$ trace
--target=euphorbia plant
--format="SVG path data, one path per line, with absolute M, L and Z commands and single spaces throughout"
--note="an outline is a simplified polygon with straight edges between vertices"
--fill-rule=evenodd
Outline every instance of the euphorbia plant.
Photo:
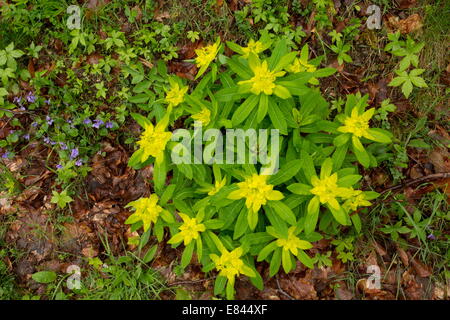
M 201 263 L 205 272 L 217 272 L 214 294 L 225 293 L 227 298 L 233 298 L 235 278 L 246 275 L 256 287 L 261 289 L 264 282 L 254 266 L 256 261 L 269 263 L 270 276 L 277 274 L 281 265 L 286 273 L 292 271 L 298 262 L 312 268 L 314 264 L 308 252 L 314 242 L 320 240 L 324 234 L 336 234 L 341 226 L 354 227 L 352 232 L 360 233 L 362 225 L 358 213 L 379 195 L 375 192 L 361 190 L 357 163 L 367 166 L 376 165 L 378 156 L 373 147 L 379 144 L 389 145 L 390 132 L 375 128 L 371 120 L 373 109 L 367 109 L 367 96 L 348 95 L 344 113 L 335 116 L 317 86 L 321 78 L 334 74 L 333 68 L 320 68 L 320 57 L 310 59 L 307 44 L 298 52 L 290 50 L 284 39 L 271 43 L 264 35 L 257 41 L 250 41 L 246 47 L 228 42 L 229 47 L 238 54 L 228 58 L 220 53 L 222 45 L 218 42 L 198 50 L 195 61 L 199 68 L 197 85 L 190 88 L 179 79 L 171 78 L 163 99 L 168 108 L 153 110 L 150 118 L 133 113 L 134 118 L 144 129 L 137 144 L 138 148 L 129 161 L 129 165 L 136 169 L 153 164 L 153 185 L 155 194 L 151 200 L 138 200 L 129 204 L 137 210 L 126 222 L 133 224 L 133 230 L 144 227 L 141 244 L 147 243 L 152 224 L 158 239 L 162 239 L 163 229 L 170 233 L 169 242 L 173 247 L 184 246 L 181 265 L 184 269 L 189 263 Z M 265 163 L 228 163 L 209 157 L 210 162 L 174 163 L 168 152 L 180 149 L 172 139 L 174 127 L 183 127 L 187 146 L 197 141 L 209 149 L 219 144 L 217 139 L 202 138 L 200 129 L 213 128 L 220 133 L 233 128 L 278 130 L 281 134 L 278 145 L 270 151 L 277 156 L 276 167 Z M 240 150 L 233 145 L 226 150 L 235 157 Z M 140 201 L 149 201 L 149 209 L 145 209 Z M 250 139 L 243 144 L 250 149 Z M 184 145 L 182 152 L 190 150 Z M 156 195 L 160 200 L 154 203 Z

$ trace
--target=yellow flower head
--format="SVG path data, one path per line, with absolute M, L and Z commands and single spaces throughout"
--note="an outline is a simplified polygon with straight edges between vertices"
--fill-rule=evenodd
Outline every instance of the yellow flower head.
M 286 73 L 283 71 L 275 72 L 269 70 L 267 61 L 263 61 L 263 62 L 255 66 L 250 65 L 254 75 L 251 79 L 243 81 L 238 82 L 239 85 L 251 84 L 251 88 L 250 90 L 253 94 L 258 95 L 262 92 L 268 95 L 272 95 L 274 90 L 276 86 L 275 82 L 276 78 L 284 75 Z
M 165 101 L 170 105 L 174 107 L 178 106 L 178 105 L 184 101 L 184 97 L 186 93 L 188 90 L 188 86 L 182 87 L 180 88 L 179 84 L 178 83 L 174 83 L 171 87 L 169 91 L 166 92 L 166 94 Z
M 168 243 L 172 244 L 173 243 L 177 243 L 183 240 L 185 246 L 189 244 L 192 240 L 196 240 L 199 236 L 200 232 L 204 232 L 206 229 L 204 224 L 200 223 L 197 218 L 190 218 L 187 214 L 179 213 L 184 222 L 179 228 L 180 232 L 171 238 Z
M 220 45 L 220 41 L 216 41 L 216 43 L 194 50 L 197 55 L 195 59 L 196 64 L 198 68 L 207 67 L 215 58 L 218 52 Z
M 296 58 L 292 64 L 287 68 L 287 71 L 294 73 L 304 72 L 308 72 L 312 73 L 312 72 L 316 71 L 316 67 L 311 64 L 309 64 L 307 60 L 303 60 L 302 58 Z
M 225 178 L 221 180 L 223 181 L 216 181 L 214 186 L 212 187 L 208 193 L 208 195 L 212 196 L 213 195 L 220 191 L 220 190 L 226 183 L 226 178 Z
M 206 126 L 207 125 L 210 123 L 210 118 L 211 114 L 210 110 L 204 107 L 203 107 L 201 111 L 201 112 L 198 113 L 191 116 L 195 120 L 202 122 L 202 125 Z
M 293 226 L 288 229 L 288 238 L 286 239 L 281 238 L 276 240 L 276 243 L 278 247 L 282 247 L 284 251 L 285 250 L 290 251 L 293 255 L 297 255 L 298 253 L 298 249 L 299 249 L 303 250 L 312 248 L 312 246 L 309 242 L 302 240 L 300 240 L 295 234 L 295 230 L 296 228 L 297 227 Z
M 129 217 L 125 223 L 128 224 L 132 224 L 142 220 L 144 232 L 148 230 L 152 223 L 156 223 L 160 214 L 164 210 L 157 203 L 159 199 L 156 194 L 152 194 L 149 198 L 141 198 L 135 201 L 131 202 L 127 205 L 133 207 L 136 211 L 131 215 Z
M 158 125 L 155 127 L 150 123 L 143 128 L 145 129 L 142 134 L 140 139 L 137 143 L 143 151 L 141 157 L 141 162 L 145 162 L 150 156 L 155 157 L 157 162 L 161 162 L 163 158 L 164 152 L 167 142 L 171 139 L 172 133 L 165 131 L 163 127 Z
M 348 198 L 343 205 L 343 207 L 350 210 L 355 211 L 359 208 L 357 207 L 366 206 L 370 206 L 371 202 L 367 200 L 366 199 L 364 194 L 363 191 L 359 190 L 353 190 L 351 194 L 351 197 Z
M 369 125 L 369 121 L 372 117 L 376 109 L 372 108 L 368 110 L 361 115 L 358 115 L 357 108 L 353 108 L 352 112 L 350 117 L 346 117 L 344 121 L 344 125 L 338 128 L 338 131 L 345 133 L 350 133 L 359 138 L 361 137 L 365 137 L 369 139 L 375 138 L 370 134 L 369 129 L 370 129 Z
M 261 175 L 253 174 L 244 181 L 237 184 L 240 189 L 233 191 L 228 195 L 228 199 L 237 200 L 242 198 L 246 198 L 246 207 L 254 212 L 258 212 L 261 206 L 266 204 L 268 200 L 280 200 L 284 198 L 283 194 L 279 191 L 273 190 L 273 185 L 267 184 L 266 182 L 268 175 Z
M 252 39 L 251 39 L 248 44 L 247 47 L 243 47 L 242 50 L 244 54 L 243 55 L 244 58 L 248 58 L 249 54 L 252 53 L 256 55 L 257 55 L 265 50 L 264 49 L 263 44 L 259 41 L 255 41 Z
M 349 189 L 340 187 L 338 187 L 337 183 L 338 177 L 337 173 L 333 173 L 335 174 L 320 179 L 316 176 L 312 176 L 311 183 L 313 187 L 310 191 L 313 194 L 317 196 L 322 204 L 328 204 L 334 209 L 338 210 L 340 206 L 335 197 L 344 197 L 348 195 Z
M 229 282 L 234 283 L 235 277 L 241 275 L 239 274 L 244 274 L 251 277 L 255 275 L 252 269 L 246 266 L 240 257 L 243 253 L 243 248 L 239 247 L 230 252 L 223 248 L 220 257 L 214 254 L 211 254 L 210 257 L 214 263 L 216 268 L 219 272 L 219 275 L 227 278 Z

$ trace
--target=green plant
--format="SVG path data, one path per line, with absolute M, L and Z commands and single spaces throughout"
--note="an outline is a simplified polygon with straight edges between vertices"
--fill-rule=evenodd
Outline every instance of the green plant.
M 58 193 L 57 191 L 53 191 L 53 197 L 52 195 L 51 203 L 53 203 L 57 204 L 59 208 L 65 208 L 67 204 L 73 201 L 73 199 L 67 194 L 67 190 L 63 190 L 62 192 Z
M 421 88 L 425 88 L 428 87 L 424 79 L 419 76 L 426 70 L 422 69 L 414 69 L 409 72 L 405 71 L 395 70 L 395 71 L 398 76 L 392 79 L 392 80 L 389 84 L 389 86 L 397 87 L 401 85 L 401 89 L 406 98 L 408 98 L 412 91 L 414 86 Z
M 149 165 L 153 166 L 154 193 L 129 204 L 135 211 L 125 223 L 132 225 L 132 230 L 144 229 L 139 239 L 146 239 L 153 234 L 161 242 L 165 227 L 171 232 L 169 243 L 176 247 L 182 242 L 185 246 L 181 261 L 182 269 L 196 257 L 206 273 L 216 269 L 219 273 L 215 283 L 215 293 L 233 297 L 235 277 L 241 274 L 247 275 L 256 287 L 262 288 L 262 280 L 254 266 L 255 260 L 270 263 L 270 275 L 274 276 L 282 265 L 285 272 L 291 271 L 298 260 L 312 269 L 315 262 L 308 254 L 312 242 L 323 238 L 316 230 L 332 235 L 338 233 L 341 226 L 353 226 L 357 234 L 361 231 L 361 223 L 357 211 L 379 195 L 375 192 L 358 190 L 361 177 L 351 163 L 357 160 L 367 167 L 376 166 L 381 156 L 374 149 L 391 142 L 391 133 L 368 125 L 375 109 L 366 110 L 368 96 L 348 95 L 344 111 L 330 120 L 329 105 L 316 88 L 320 78 L 329 76 L 336 71 L 330 68 L 319 68 L 320 60 L 309 60 L 308 46 L 304 46 L 298 58 L 297 52 L 290 50 L 286 39 L 275 41 L 263 36 L 259 41 L 251 40 L 246 47 L 229 42 L 228 47 L 239 54 L 229 57 L 222 56 L 218 42 L 197 53 L 196 62 L 202 65 L 196 78 L 203 77 L 191 91 L 180 79 L 169 77 L 170 88 L 160 93 L 160 99 L 151 99 L 148 108 L 149 117 L 133 113 L 133 117 L 143 129 L 137 147 L 128 164 L 136 169 Z M 217 151 L 208 157 L 204 152 L 205 162 L 195 162 L 198 155 L 191 156 L 190 148 L 200 124 L 207 128 L 278 129 L 284 142 L 270 152 L 279 155 L 280 169 L 275 173 L 274 162 L 259 163 L 250 161 L 251 155 L 243 157 L 243 164 L 232 165 L 217 161 Z M 171 128 L 177 121 L 184 121 L 183 144 L 177 143 Z M 354 258 L 351 249 L 339 253 L 339 259 L 350 261 Z M 206 148 L 214 149 L 216 145 L 212 140 L 204 142 Z M 174 154 L 188 161 L 174 164 Z M 233 146 L 232 153 L 244 154 Z M 328 260 L 324 258 L 321 263 L 327 264 Z M 217 74 L 219 66 L 223 71 Z
M 200 39 L 199 34 L 199 32 L 190 30 L 187 34 L 187 38 L 192 42 L 194 42 Z
M 428 87 L 423 78 L 419 76 L 426 70 L 422 69 L 414 69 L 409 72 L 407 70 L 411 65 L 416 68 L 418 67 L 419 59 L 418 55 L 425 45 L 424 43 L 417 43 L 408 35 L 406 41 L 400 40 L 400 32 L 387 35 L 390 42 L 385 46 L 385 51 L 390 51 L 393 55 L 403 57 L 399 64 L 399 68 L 395 72 L 398 76 L 393 78 L 389 85 L 395 87 L 401 86 L 402 92 L 407 99 L 410 95 L 414 86 L 422 88 Z
M 353 61 L 351 57 L 346 53 L 351 50 L 351 45 L 347 44 L 340 40 L 336 40 L 336 44 L 330 47 L 333 52 L 338 55 L 337 58 L 339 64 L 341 65 L 345 62 L 349 63 Z
M 349 261 L 354 261 L 353 250 L 354 252 L 354 244 L 353 246 L 354 237 L 346 237 L 348 238 L 340 239 L 336 239 L 331 242 L 331 243 L 337 247 L 335 249 L 338 254 L 337 257 L 340 260 L 345 263 Z

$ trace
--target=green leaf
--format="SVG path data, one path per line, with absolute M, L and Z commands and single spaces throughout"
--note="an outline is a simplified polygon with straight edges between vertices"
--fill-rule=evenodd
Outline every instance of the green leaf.
M 289 90 L 285 87 L 280 85 L 276 85 L 276 86 L 274 89 L 273 93 L 277 96 L 282 99 L 287 99 L 291 97 L 291 94 Z
M 300 195 L 311 195 L 311 193 L 310 191 L 312 187 L 309 185 L 308 185 L 301 183 L 295 183 L 288 186 L 287 189 L 293 193 Z
M 362 177 L 361 175 L 348 175 L 343 177 L 338 180 L 338 185 L 342 187 L 347 187 L 347 188 L 351 187 L 357 183 Z
M 254 212 L 253 210 L 249 210 L 247 215 L 247 219 L 250 230 L 254 230 L 258 222 L 258 212 Z
M 154 246 L 151 246 L 143 258 L 144 263 L 147 263 L 151 261 L 155 256 L 158 247 L 156 245 L 152 245 Z
M 233 126 L 236 126 L 243 122 L 249 115 L 255 107 L 257 104 L 259 100 L 259 96 L 254 95 L 250 95 L 237 109 L 234 113 L 231 120 L 232 120 Z
M 234 87 L 224 88 L 218 91 L 215 95 L 217 101 L 222 102 L 227 102 L 237 100 L 240 98 L 241 98 L 242 94 L 238 92 L 238 87 L 236 86 L 232 86 Z
M 303 149 L 301 151 L 300 158 L 302 161 L 302 166 L 304 174 L 308 181 L 310 181 L 313 176 L 316 176 L 316 172 L 315 170 L 314 163 L 311 157 L 308 153 L 308 152 Z
M 243 65 L 241 63 L 234 59 L 227 59 L 227 64 L 230 68 L 233 71 L 237 74 L 242 78 L 244 79 L 248 79 L 252 77 L 252 73 Z
M 349 216 L 347 212 L 341 207 L 340 206 L 338 210 L 331 208 L 333 207 L 328 206 L 328 207 L 331 212 L 333 216 L 340 224 L 345 225 L 349 225 Z
M 317 78 L 323 77 L 327 77 L 332 75 L 338 71 L 334 68 L 321 68 L 323 69 L 319 69 L 313 73 L 313 76 Z
M 271 70 L 275 69 L 275 66 L 280 62 L 282 57 L 286 54 L 288 49 L 287 46 L 286 39 L 282 39 L 277 42 L 277 43 L 274 49 L 270 58 L 269 59 L 269 69 Z
M 193 241 L 191 241 L 187 246 L 182 254 L 181 263 L 182 268 L 186 268 L 190 262 L 192 258 L 193 253 L 195 246 L 195 242 Z
M 388 85 L 390 86 L 397 87 L 399 86 L 407 80 L 407 78 L 405 77 L 397 77 L 393 78 L 391 82 Z
M 265 260 L 268 256 L 271 253 L 278 247 L 275 240 L 264 247 L 259 253 L 257 260 L 259 262 Z
M 372 128 L 368 130 L 369 134 L 372 136 L 374 141 L 382 143 L 391 143 L 392 141 L 389 132 L 386 131 L 382 129 L 376 128 Z
M 413 82 L 414 86 L 424 88 L 428 87 L 428 86 L 423 78 L 419 77 L 412 76 L 410 77 L 412 84 Z
M 306 266 L 311 269 L 314 269 L 314 263 L 313 259 L 310 258 L 303 250 L 299 250 L 297 256 L 300 261 Z
M 267 95 L 265 94 L 260 94 L 259 109 L 258 107 L 257 116 L 257 123 L 260 123 L 265 117 L 268 111 L 268 102 L 269 100 Z
M 55 272 L 51 271 L 41 271 L 33 274 L 32 277 L 33 280 L 39 283 L 45 284 L 50 283 L 56 280 L 57 276 L 57 275 Z
M 361 219 L 360 218 L 358 214 L 354 214 L 350 216 L 350 217 L 352 221 L 353 225 L 358 233 L 361 233 L 362 227 Z
M 418 148 L 422 148 L 427 149 L 431 148 L 431 146 L 421 139 L 413 139 L 409 141 L 408 145 L 409 147 Z
M 227 283 L 227 278 L 223 276 L 217 276 L 216 281 L 215 279 L 214 290 L 214 295 L 218 295 L 222 293 L 224 291 L 226 283 Z
M 287 134 L 287 124 L 282 112 L 281 111 L 276 103 L 270 97 L 269 100 L 270 101 L 268 110 L 269 112 L 269 116 L 272 122 L 272 123 L 276 129 L 279 129 L 282 134 Z
M 275 250 L 271 260 L 270 262 L 269 273 L 270 277 L 272 277 L 277 273 L 279 269 L 281 264 L 281 260 L 282 250 L 283 249 L 279 248 Z
M 275 210 L 276 213 L 285 221 L 292 225 L 296 225 L 296 218 L 294 214 L 290 208 L 285 204 L 281 201 L 268 201 L 268 205 Z
M 273 185 L 279 185 L 289 180 L 295 176 L 297 174 L 301 167 L 301 160 L 297 159 L 293 160 L 292 160 L 286 164 L 274 175 L 269 178 L 268 182 Z
M 355 146 L 355 144 L 353 144 L 353 152 L 354 152 L 357 159 L 364 167 L 368 168 L 370 164 L 370 157 L 366 150 L 363 148 L 361 149 Z M 358 138 L 358 140 L 356 140 L 360 143 Z M 352 141 L 355 142 L 355 140 Z
M 278 214 L 275 213 L 273 209 L 269 206 L 265 206 L 264 208 L 266 213 L 266 215 L 269 220 L 271 224 L 275 229 L 277 233 L 281 235 L 282 237 L 287 238 L 288 234 L 288 229 L 286 224 L 281 218 Z
M 246 231 L 248 228 L 248 224 L 247 217 L 248 211 L 247 207 L 244 206 L 241 211 L 236 222 L 234 230 L 233 239 L 237 239 L 243 235 Z
M 290 252 L 289 250 L 282 249 L 282 265 L 284 270 L 286 274 L 289 273 L 292 267 L 292 264 Z
M 347 154 L 348 148 L 348 143 L 345 143 L 345 144 L 338 147 L 336 149 L 332 156 L 333 164 L 333 171 L 337 171 L 338 170 L 341 168 Z
M 136 122 L 143 128 L 151 124 L 150 120 L 147 118 L 139 114 L 135 113 L 131 113 L 131 115 Z
M 166 161 L 164 160 L 160 163 L 155 163 L 154 166 L 153 176 L 155 187 L 158 190 L 162 189 L 165 184 L 166 180 L 167 171 L 166 170 Z
M 413 89 L 413 85 L 410 79 L 407 79 L 403 84 L 401 89 L 403 94 L 404 94 L 407 99 L 411 93 Z
M 312 233 L 315 229 L 317 224 L 319 214 L 320 204 L 318 197 L 313 197 L 310 201 L 307 208 L 307 213 L 305 219 L 305 233 L 308 234 Z
M 133 167 L 131 168 L 136 168 L 141 162 L 142 155 L 144 151 L 143 149 L 138 149 L 140 150 L 135 151 L 130 158 L 128 162 L 128 166 Z

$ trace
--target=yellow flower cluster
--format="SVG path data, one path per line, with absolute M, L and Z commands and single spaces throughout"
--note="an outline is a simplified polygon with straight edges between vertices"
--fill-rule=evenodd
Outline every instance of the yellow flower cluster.
M 305 72 L 312 72 L 316 71 L 316 67 L 313 65 L 308 63 L 308 61 L 301 58 L 296 58 L 292 64 L 287 69 L 287 71 L 294 73 Z
M 159 124 L 155 127 L 150 123 L 144 127 L 144 131 L 137 143 L 140 147 L 142 149 L 141 162 L 145 162 L 150 156 L 155 157 L 157 163 L 160 163 L 163 159 L 164 152 L 167 142 L 171 139 L 172 133 L 164 130 L 163 126 Z
M 192 240 L 196 240 L 199 236 L 200 232 L 204 232 L 206 229 L 204 224 L 200 223 L 202 221 L 198 221 L 197 218 L 190 218 L 187 214 L 179 213 L 180 217 L 182 218 L 184 223 L 179 227 L 180 232 L 173 236 L 168 242 L 170 244 L 177 243 L 183 241 L 186 247 Z
M 211 114 L 210 110 L 204 107 L 203 107 L 201 111 L 199 113 L 192 115 L 192 118 L 195 120 L 202 122 L 202 124 L 203 126 L 207 126 L 210 122 L 210 118 Z
M 351 195 L 344 203 L 343 206 L 344 208 L 349 210 L 356 211 L 359 207 L 366 206 L 370 206 L 371 202 L 367 200 L 366 199 L 364 194 L 362 190 L 352 190 Z
M 215 254 L 211 254 L 210 257 L 214 263 L 216 268 L 219 272 L 219 275 L 226 277 L 231 284 L 234 284 L 235 277 L 243 274 L 252 277 L 256 275 L 253 270 L 246 266 L 240 257 L 243 253 L 243 248 L 239 247 L 230 252 L 223 248 L 220 257 Z
M 216 181 L 214 186 L 209 190 L 208 195 L 212 196 L 213 195 L 220 191 L 220 190 L 226 183 L 226 178 L 224 178 L 220 181 Z
M 286 73 L 283 71 L 275 72 L 269 70 L 267 61 L 264 61 L 256 66 L 250 65 L 254 75 L 251 79 L 238 82 L 239 85 L 251 84 L 251 88 L 250 90 L 253 94 L 258 95 L 262 92 L 267 95 L 272 95 L 274 90 L 276 86 L 275 82 L 276 78 L 284 75 Z
M 263 44 L 259 41 L 255 41 L 252 39 L 251 39 L 248 44 L 247 47 L 243 47 L 242 49 L 243 55 L 244 58 L 248 58 L 251 52 L 252 53 L 256 55 L 257 55 L 263 51 L 264 51 L 264 49 Z
M 184 97 L 186 93 L 188 90 L 188 86 L 182 87 L 180 87 L 178 83 L 174 83 L 171 87 L 166 93 L 165 101 L 169 104 L 169 106 L 175 107 L 177 106 L 184 101 Z
M 220 44 L 220 40 L 215 43 L 195 50 L 195 54 L 196 52 L 197 56 L 195 59 L 196 64 L 198 68 L 200 68 L 207 67 L 215 58 L 218 52 Z
M 148 230 L 152 223 L 156 223 L 160 214 L 164 210 L 157 203 L 159 199 L 156 194 L 152 194 L 149 198 L 141 198 L 135 201 L 131 202 L 126 206 L 134 207 L 135 211 L 126 221 L 127 224 L 132 224 L 142 220 L 144 232 Z
M 296 228 L 297 227 L 293 226 L 288 229 L 288 238 L 286 239 L 280 238 L 276 240 L 276 243 L 278 247 L 282 247 L 284 249 L 282 250 L 290 251 L 293 255 L 297 255 L 298 253 L 298 249 L 303 250 L 309 249 L 313 247 L 312 246 L 308 241 L 300 240 L 295 234 L 295 230 Z
M 246 205 L 248 209 L 254 212 L 258 212 L 262 205 L 266 204 L 268 200 L 280 200 L 284 198 L 283 194 L 279 191 L 273 190 L 273 185 L 267 184 L 267 175 L 261 175 L 253 174 L 244 181 L 237 184 L 240 189 L 233 191 L 228 195 L 228 199 L 234 200 L 238 200 L 242 198 L 246 198 Z
M 337 172 L 331 175 L 320 179 L 316 176 L 311 177 L 311 183 L 313 187 L 310 192 L 315 195 L 319 198 L 320 203 L 324 204 L 328 204 L 334 209 L 339 210 L 340 206 L 335 197 L 342 197 L 346 198 L 350 197 L 352 193 L 351 189 L 340 187 L 338 187 L 337 183 L 338 177 Z
M 364 137 L 373 141 L 374 137 L 369 132 L 370 127 L 369 126 L 369 121 L 372 117 L 376 109 L 372 108 L 366 111 L 362 115 L 358 115 L 357 108 L 353 108 L 352 112 L 350 117 L 347 117 L 344 121 L 344 126 L 338 127 L 338 131 L 345 133 L 350 133 L 359 138 Z

